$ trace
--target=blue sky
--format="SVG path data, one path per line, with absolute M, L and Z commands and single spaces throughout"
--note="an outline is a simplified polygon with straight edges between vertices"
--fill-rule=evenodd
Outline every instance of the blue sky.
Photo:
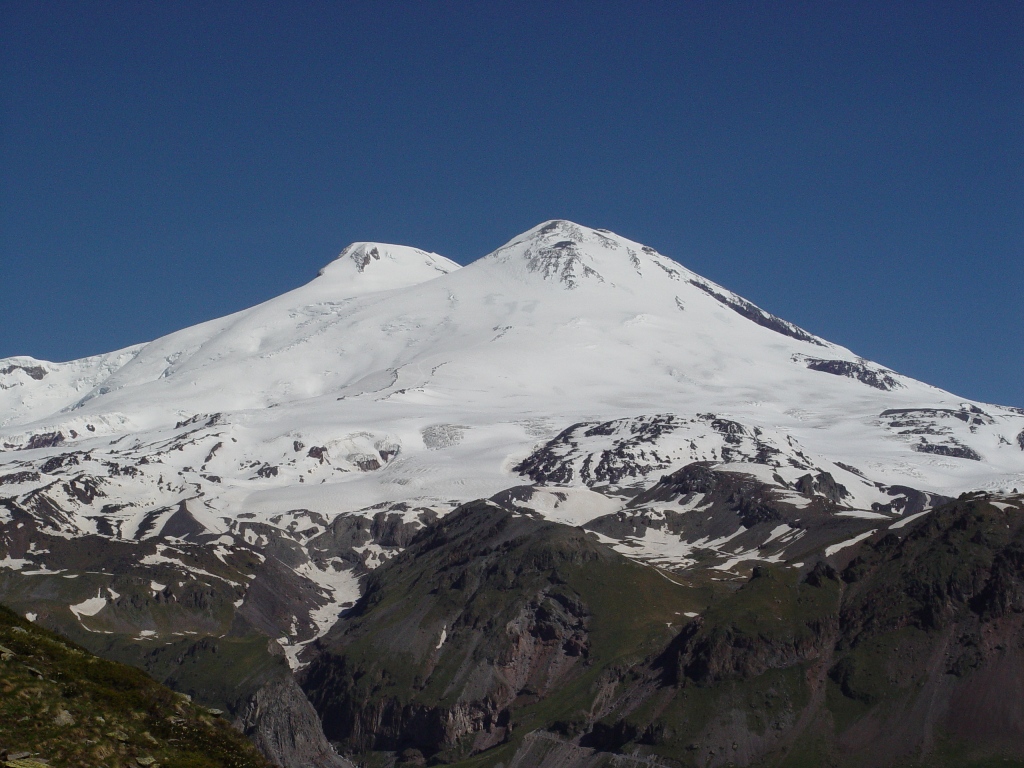
M 466 263 L 547 218 L 568 218 L 642 241 L 791 321 L 895 369 L 965 396 L 1024 407 L 1024 4 L 1017 2 L 433 2 L 46 2 L 4 0 L 0 12 L 0 352 L 62 361 L 122 347 L 251 305 L 306 282 L 351 240 L 376 240 L 421 246 Z

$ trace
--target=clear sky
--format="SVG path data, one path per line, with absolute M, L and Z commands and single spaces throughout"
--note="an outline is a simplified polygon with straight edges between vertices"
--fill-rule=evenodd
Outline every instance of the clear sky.
M 304 283 L 352 240 L 375 240 L 413 245 L 468 263 L 542 220 L 564 217 L 640 240 L 785 318 L 894 369 L 968 397 L 1024 407 L 1024 2 L 965 1 L 649 2 L 138 2 L 2 0 L 0 18 L 0 354 L 65 360 L 119 348 L 252 305 Z

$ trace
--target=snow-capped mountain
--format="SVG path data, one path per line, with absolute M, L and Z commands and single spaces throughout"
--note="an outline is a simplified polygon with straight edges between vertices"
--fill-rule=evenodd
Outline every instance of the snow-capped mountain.
M 163 611 L 195 583 L 213 589 L 225 612 L 201 619 L 204 633 L 229 624 L 236 613 L 293 651 L 331 626 L 341 606 L 359 596 L 358 578 L 402 547 L 416 528 L 466 501 L 488 497 L 591 529 L 629 555 L 684 569 L 696 548 L 712 553 L 724 569 L 791 555 L 809 542 L 839 546 L 967 490 L 1024 488 L 1024 411 L 965 400 L 877 365 L 771 314 L 638 242 L 568 222 L 550 220 L 464 268 L 439 255 L 401 246 L 357 242 L 308 284 L 258 306 L 110 354 L 59 364 L 21 357 L 0 360 L 0 572 L 11 576 L 0 585 L 5 601 L 28 606 L 41 592 L 12 577 L 65 578 L 47 608 L 90 632 L 133 633 L 152 639 L 200 631 Z M 680 480 L 675 473 L 697 463 L 715 475 L 715 483 Z M 711 527 L 683 524 L 674 514 L 719 514 Z M 85 538 L 96 547 L 93 560 L 68 543 Z M 137 597 L 132 618 L 118 608 L 124 595 Z M 264 580 L 280 593 L 271 601 Z

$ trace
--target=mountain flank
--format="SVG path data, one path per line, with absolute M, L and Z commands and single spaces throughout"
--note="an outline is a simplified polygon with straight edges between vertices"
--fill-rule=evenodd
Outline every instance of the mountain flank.
M 363 597 L 328 634 L 312 645 L 301 683 L 322 719 L 326 735 L 363 764 L 560 767 L 616 765 L 709 766 L 952 766 L 1024 764 L 1024 526 L 1024 497 L 994 500 L 979 494 L 952 501 L 912 525 L 874 535 L 842 561 L 757 566 L 745 582 L 716 581 L 709 571 L 680 578 L 626 560 L 582 529 L 559 525 L 488 502 L 469 504 L 422 531 L 402 554 L 373 572 Z

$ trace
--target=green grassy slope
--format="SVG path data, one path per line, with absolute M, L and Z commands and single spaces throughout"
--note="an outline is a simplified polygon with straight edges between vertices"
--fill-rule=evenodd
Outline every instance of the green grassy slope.
M 657 756 L 678 765 L 835 766 L 915 766 L 1024 765 L 1024 511 L 1018 506 L 991 503 L 981 495 L 944 506 L 907 531 L 876 536 L 841 573 L 823 563 L 801 578 L 793 568 L 760 568 L 748 583 L 707 610 L 697 622 L 683 630 L 653 666 L 661 669 L 662 700 L 655 695 L 639 707 L 624 696 L 620 709 L 591 732 L 591 745 L 623 752 Z
M 124 768 L 139 766 L 170 768 L 269 768 L 255 748 L 223 719 L 149 679 L 138 669 L 98 658 L 65 639 L 24 620 L 0 606 L 0 748 L 10 757 L 26 752 L 55 768 L 89 767 Z

